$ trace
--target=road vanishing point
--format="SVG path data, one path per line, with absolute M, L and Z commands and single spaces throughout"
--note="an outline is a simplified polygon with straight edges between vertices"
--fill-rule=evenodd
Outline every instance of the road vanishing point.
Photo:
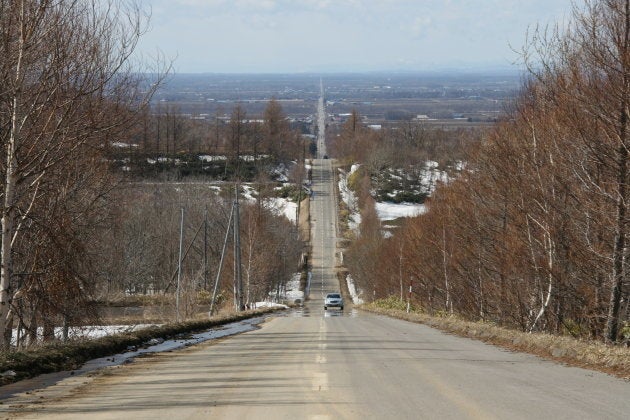
M 339 260 L 336 252 L 337 222 L 332 161 L 321 156 L 313 161 L 313 196 L 311 206 L 312 234 L 312 280 L 310 296 L 303 307 L 269 319 L 256 330 L 167 353 L 154 354 L 94 376 L 73 376 L 28 394 L 17 395 L 0 406 L 5 418 L 48 419 L 552 419 L 628 419 L 630 411 L 630 383 L 601 373 L 561 365 L 530 355 L 511 352 L 471 339 L 452 336 L 426 326 L 357 311 L 347 304 L 344 311 L 323 310 L 323 298 L 326 293 L 340 290 L 335 270 Z

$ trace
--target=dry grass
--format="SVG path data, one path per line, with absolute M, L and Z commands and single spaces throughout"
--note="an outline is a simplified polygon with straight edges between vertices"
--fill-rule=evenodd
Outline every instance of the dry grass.
M 361 305 L 360 309 L 375 313 L 422 324 L 461 336 L 479 340 L 511 350 L 533 354 L 548 359 L 564 363 L 568 365 L 604 372 L 630 381 L 630 348 L 619 346 L 610 346 L 599 342 L 578 340 L 573 338 L 540 333 L 528 333 L 504 328 L 488 323 L 466 321 L 453 316 L 439 318 L 416 312 L 407 313 L 403 310 L 378 307 L 372 304 Z

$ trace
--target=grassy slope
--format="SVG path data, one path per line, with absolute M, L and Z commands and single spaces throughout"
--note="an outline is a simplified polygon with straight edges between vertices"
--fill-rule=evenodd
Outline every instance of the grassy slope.
M 488 323 L 464 321 L 454 316 L 439 318 L 416 312 L 406 313 L 405 310 L 372 303 L 360 306 L 363 310 L 413 322 L 419 323 L 464 337 L 476 339 L 511 350 L 533 354 L 570 365 L 604 372 L 630 381 L 630 349 L 626 347 L 606 345 L 600 342 L 578 340 L 573 338 L 540 333 L 528 333 L 504 328 Z

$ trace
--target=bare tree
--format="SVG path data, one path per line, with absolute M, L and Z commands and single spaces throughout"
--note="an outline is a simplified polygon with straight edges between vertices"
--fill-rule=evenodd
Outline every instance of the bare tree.
M 579 136 L 585 147 L 585 152 L 603 164 L 606 171 L 612 178 L 614 189 L 604 188 L 594 180 L 589 170 L 578 173 L 586 186 L 595 194 L 607 196 L 615 204 L 614 239 L 611 258 L 611 283 L 608 315 L 605 335 L 607 340 L 613 342 L 617 340 L 621 310 L 622 290 L 627 274 L 626 250 L 628 238 L 628 197 L 630 130 L 630 0 L 587 0 L 583 9 L 575 7 L 573 13 L 574 23 L 564 32 L 557 31 L 548 37 L 536 34 L 525 53 L 525 60 L 532 72 L 548 91 L 559 100 L 570 115 L 589 119 L 597 128 L 595 135 Z
M 263 117 L 264 121 L 265 142 L 267 147 L 267 153 L 272 156 L 281 161 L 286 161 L 289 156 L 292 156 L 292 150 L 289 150 L 289 136 L 291 135 L 288 123 L 284 112 L 280 103 L 273 97 L 266 106 Z
M 148 88 L 141 83 L 132 55 L 145 28 L 146 16 L 134 2 L 83 0 L 32 0 L 10 1 L 0 0 L 0 138 L 4 163 L 2 167 L 2 236 L 0 280 L 0 346 L 7 347 L 10 341 L 12 296 L 20 291 L 15 279 L 15 251 L 32 225 L 31 219 L 35 210 L 48 200 L 53 189 L 46 188 L 54 180 L 53 173 L 61 171 L 64 166 L 80 160 L 81 153 L 86 149 L 102 149 L 134 122 L 137 113 L 132 111 L 141 109 L 158 84 Z

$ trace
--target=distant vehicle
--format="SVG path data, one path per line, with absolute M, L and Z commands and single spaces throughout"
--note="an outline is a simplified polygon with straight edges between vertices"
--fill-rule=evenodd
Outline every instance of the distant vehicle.
M 329 159 L 328 155 L 324 155 L 323 159 L 324 158 L 325 159 Z
M 325 299 L 324 308 L 326 310 L 330 307 L 336 307 L 340 309 L 341 310 L 343 310 L 344 306 L 343 299 L 340 293 L 328 293 Z

